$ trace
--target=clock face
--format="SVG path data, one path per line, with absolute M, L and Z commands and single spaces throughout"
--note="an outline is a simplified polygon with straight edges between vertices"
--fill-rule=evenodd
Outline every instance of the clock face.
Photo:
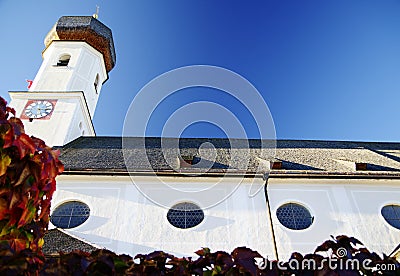
M 41 100 L 33 100 L 35 101 L 30 101 L 27 105 L 24 110 L 24 114 L 29 118 L 37 119 L 39 118 L 43 118 L 49 115 L 53 110 L 54 106 L 52 102 L 51 101 Z

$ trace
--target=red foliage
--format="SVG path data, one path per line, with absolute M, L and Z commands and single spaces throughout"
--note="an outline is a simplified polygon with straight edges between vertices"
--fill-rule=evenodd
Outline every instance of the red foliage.
M 310 254 L 303 256 L 299 253 L 293 253 L 290 259 L 286 262 L 271 261 L 261 258 L 260 254 L 246 247 L 238 247 L 230 254 L 222 251 L 212 252 L 207 247 L 197 251 L 198 258 L 194 260 L 189 257 L 179 258 L 161 251 L 156 251 L 149 254 L 138 254 L 133 258 L 127 255 L 118 255 L 108 250 L 100 249 L 90 253 L 76 251 L 65 254 L 61 253 L 58 258 L 47 259 L 43 268 L 38 274 L 43 275 L 172 275 L 197 275 L 201 276 L 226 275 L 276 276 L 281 275 L 334 275 L 338 276 L 381 275 L 400 275 L 400 265 L 395 259 L 386 256 L 380 257 L 376 254 L 370 252 L 365 248 L 356 248 L 354 243 L 348 241 L 355 239 L 344 236 L 338 236 L 334 240 L 324 243 L 324 250 L 320 246 L 318 251 L 329 253 L 343 245 L 348 245 L 349 255 L 341 257 L 344 264 L 357 260 L 361 263 L 363 259 L 368 259 L 368 269 L 361 267 L 351 267 L 329 266 L 328 257 L 316 254 Z M 297 266 L 293 265 L 303 263 L 315 263 L 315 267 Z M 337 261 L 337 256 L 329 256 Z M 378 269 L 384 267 L 386 269 Z
M 63 165 L 58 159 L 59 152 L 53 150 L 38 138 L 30 137 L 25 133 L 22 121 L 15 117 L 15 110 L 9 107 L 4 99 L 0 98 L 0 241 L 2 248 L 9 248 L 13 254 L 17 254 L 29 248 L 31 253 L 27 258 L 28 262 L 37 263 L 43 262 L 43 255 L 41 250 L 43 243 L 43 237 L 48 227 L 51 200 L 56 187 L 55 177 L 63 172 Z

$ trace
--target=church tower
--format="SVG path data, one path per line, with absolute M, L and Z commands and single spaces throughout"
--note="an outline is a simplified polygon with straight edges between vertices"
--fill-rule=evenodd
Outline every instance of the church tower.
M 90 16 L 63 16 L 57 22 L 44 39 L 45 48 L 42 54 L 43 58 L 42 64 L 28 91 L 22 92 L 10 92 L 11 101 L 10 105 L 17 111 L 16 115 L 22 119 L 27 133 L 42 139 L 50 146 L 61 146 L 81 136 L 96 136 L 92 120 L 103 83 L 108 79 L 108 74 L 115 65 L 116 57 L 111 30 L 94 17 Z

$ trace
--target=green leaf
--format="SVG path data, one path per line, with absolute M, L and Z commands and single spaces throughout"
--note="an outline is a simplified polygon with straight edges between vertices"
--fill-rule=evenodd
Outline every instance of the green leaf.
M 0 176 L 4 175 L 6 173 L 7 169 L 10 164 L 12 160 L 9 156 L 5 154 L 1 154 L 0 163 Z

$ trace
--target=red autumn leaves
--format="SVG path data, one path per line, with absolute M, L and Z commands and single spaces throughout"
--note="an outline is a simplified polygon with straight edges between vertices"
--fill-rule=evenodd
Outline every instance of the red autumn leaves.
M 28 248 L 40 254 L 44 234 L 48 227 L 51 199 L 56 187 L 55 177 L 63 172 L 63 165 L 58 159 L 59 152 L 53 150 L 44 143 L 41 139 L 34 137 L 30 137 L 25 133 L 23 124 L 20 119 L 15 117 L 15 110 L 9 107 L 4 99 L 0 98 L 0 241 L 2 245 L 8 244 L 15 253 Z

